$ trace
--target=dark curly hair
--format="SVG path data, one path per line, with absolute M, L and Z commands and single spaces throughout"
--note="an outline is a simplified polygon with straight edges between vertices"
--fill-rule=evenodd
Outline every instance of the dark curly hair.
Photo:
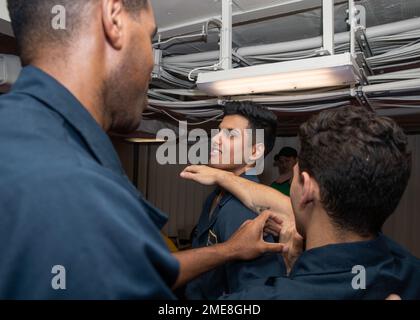
M 411 169 L 411 154 L 407 148 L 407 138 L 402 129 L 391 118 L 381 117 L 361 107 L 347 107 L 337 110 L 323 112 L 314 117 L 300 127 L 301 150 L 298 159 L 300 171 L 306 171 L 319 183 L 322 205 L 332 220 L 339 228 L 357 233 L 364 236 L 379 233 L 386 220 L 395 210 L 407 186 Z
M 254 130 L 253 131 L 254 138 L 254 142 L 255 140 L 256 129 L 264 129 L 264 140 L 265 152 L 264 156 L 268 155 L 272 150 L 274 146 L 276 137 L 277 125 L 277 116 L 266 108 L 249 101 L 238 102 L 234 101 L 235 102 L 229 102 L 225 104 L 225 116 L 232 115 L 241 115 L 249 121 L 250 129 Z

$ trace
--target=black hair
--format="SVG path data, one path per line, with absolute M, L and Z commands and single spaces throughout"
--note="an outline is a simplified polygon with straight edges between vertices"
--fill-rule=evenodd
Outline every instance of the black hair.
M 275 161 L 278 161 L 281 156 L 285 157 L 290 158 L 290 157 L 297 158 L 298 154 L 296 150 L 297 149 L 295 149 L 291 147 L 283 147 L 279 152 L 274 158 Z
M 322 204 L 335 225 L 344 230 L 351 231 L 363 236 L 379 233 L 385 221 L 395 210 L 407 186 L 411 170 L 411 154 L 408 150 L 408 143 L 407 138 L 403 131 L 392 119 L 380 116 L 362 107 L 346 107 L 338 110 L 322 112 L 301 126 L 299 135 L 301 144 L 301 148 L 298 160 L 300 171 L 307 171 L 319 184 Z
M 225 108 L 225 116 L 232 115 L 238 115 L 242 116 L 248 120 L 249 122 L 250 129 L 252 129 L 255 137 L 256 131 L 258 129 L 264 130 L 264 140 L 265 152 L 264 156 L 268 155 L 272 150 L 274 146 L 276 137 L 277 125 L 278 118 L 275 114 L 264 107 L 248 101 L 241 102 L 230 102 L 226 103 Z

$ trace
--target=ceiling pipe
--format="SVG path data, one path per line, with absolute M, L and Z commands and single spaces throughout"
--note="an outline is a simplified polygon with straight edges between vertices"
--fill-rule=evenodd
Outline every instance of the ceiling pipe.
M 272 54 L 298 51 L 322 48 L 323 40 L 322 36 L 319 37 L 266 45 L 244 47 L 238 49 L 237 52 L 240 56 L 252 56 Z M 419 29 L 420 23 L 420 17 L 368 28 L 366 32 L 368 38 L 378 37 L 397 34 Z M 217 61 L 219 58 L 219 51 L 209 51 L 200 53 L 183 55 L 164 58 L 164 64 L 192 62 L 198 62 L 212 60 Z M 348 32 L 335 34 L 335 44 L 338 45 L 348 43 L 350 39 L 350 36 Z

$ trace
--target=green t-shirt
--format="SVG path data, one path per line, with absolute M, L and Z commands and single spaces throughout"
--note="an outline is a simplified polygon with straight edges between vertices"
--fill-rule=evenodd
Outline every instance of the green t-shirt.
M 287 196 L 290 196 L 290 181 L 286 181 L 280 184 L 276 182 L 273 182 L 271 185 L 271 187 L 277 190 Z

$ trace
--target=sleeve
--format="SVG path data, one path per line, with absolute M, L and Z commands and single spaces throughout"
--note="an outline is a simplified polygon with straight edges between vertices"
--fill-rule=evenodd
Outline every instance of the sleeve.
M 286 273 L 286 268 L 281 254 L 269 253 L 250 261 L 238 261 L 229 263 L 225 266 L 229 292 L 232 293 L 240 290 L 251 283 L 254 285 L 264 285 L 268 278 L 284 276 Z M 246 220 L 254 220 L 257 216 L 255 213 L 247 208 L 235 199 L 223 207 L 223 213 L 219 216 L 220 220 L 220 236 L 223 242 L 227 241 L 239 228 Z M 273 237 L 269 236 L 265 240 L 270 242 L 274 242 Z
M 9 235 L 14 246 L 7 253 L 10 269 L 2 271 L 15 291 L 14 297 L 21 299 L 174 299 L 170 287 L 175 283 L 179 270 L 178 262 L 169 252 L 157 228 L 141 203 L 141 199 L 135 197 L 119 182 L 101 173 L 79 169 L 66 173 L 52 174 L 32 180 L 32 184 L 22 188 L 20 201 L 11 211 L 16 215 L 9 221 L 13 229 Z M 61 266 L 62 273 L 53 274 L 54 266 Z M 60 279 L 61 286 L 58 290 L 52 285 Z

